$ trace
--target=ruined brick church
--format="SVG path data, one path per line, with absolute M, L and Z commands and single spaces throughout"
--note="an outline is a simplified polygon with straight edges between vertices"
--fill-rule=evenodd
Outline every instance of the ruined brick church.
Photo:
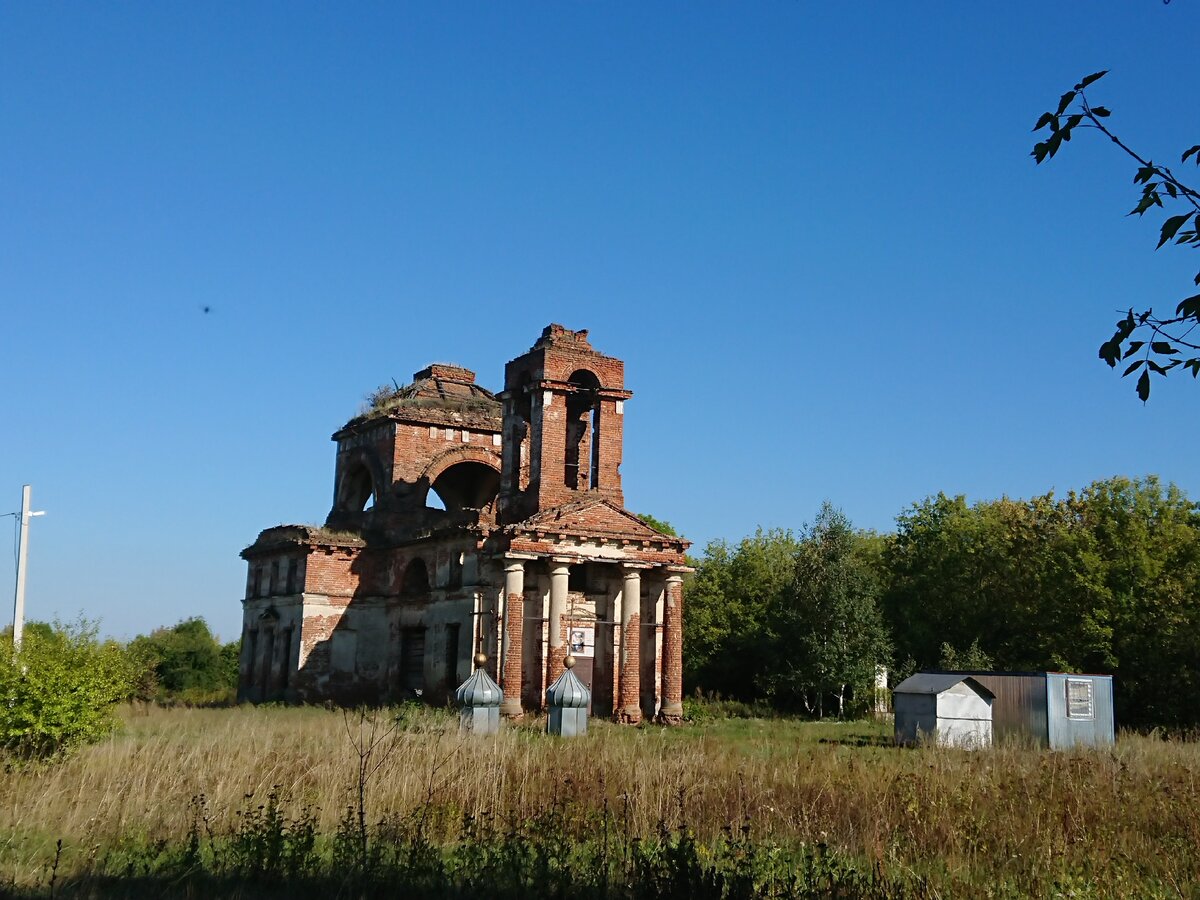
M 369 408 L 332 435 L 337 447 L 333 506 L 323 526 L 286 525 L 265 529 L 241 555 L 249 563 L 238 696 L 245 700 L 384 702 L 415 698 L 442 704 L 472 671 L 476 653 L 486 654 L 485 668 L 503 687 L 503 714 L 514 717 L 544 707 L 545 688 L 561 674 L 567 654 L 576 658 L 575 672 L 592 690 L 591 714 L 630 723 L 651 719 L 671 721 L 681 717 L 682 585 L 687 541 L 665 534 L 624 509 L 621 470 L 625 390 L 623 362 L 592 349 L 586 332 L 549 325 L 529 351 L 506 364 L 503 391 L 495 395 L 475 383 L 475 374 L 459 366 L 434 364 L 414 374 L 412 385 L 374 395 Z

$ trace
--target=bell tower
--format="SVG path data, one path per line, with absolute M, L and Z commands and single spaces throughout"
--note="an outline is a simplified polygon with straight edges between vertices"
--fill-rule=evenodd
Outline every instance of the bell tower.
M 624 362 L 593 350 L 586 330 L 573 331 L 551 323 L 530 350 L 507 364 L 503 394 L 502 468 L 498 507 L 502 523 L 517 522 L 534 514 L 575 500 L 602 499 L 623 508 L 620 468 L 622 455 L 623 403 L 633 395 L 624 389 Z

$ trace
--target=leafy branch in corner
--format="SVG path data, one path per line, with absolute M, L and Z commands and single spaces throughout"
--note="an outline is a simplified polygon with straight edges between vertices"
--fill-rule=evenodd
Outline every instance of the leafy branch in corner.
M 1200 248 L 1200 193 L 1183 182 L 1166 166 L 1157 164 L 1134 151 L 1105 125 L 1112 112 L 1104 106 L 1092 105 L 1084 91 L 1108 73 L 1104 70 L 1087 76 L 1060 98 L 1056 111 L 1043 113 L 1033 130 L 1039 132 L 1048 129 L 1048 136 L 1036 143 L 1031 154 L 1038 164 L 1055 156 L 1077 128 L 1092 128 L 1103 134 L 1138 164 L 1133 183 L 1141 186 L 1141 198 L 1128 215 L 1142 216 L 1155 208 L 1167 210 L 1165 201 L 1183 212 L 1169 216 L 1162 224 L 1156 250 L 1168 243 Z M 1190 370 L 1193 378 L 1200 374 L 1200 353 L 1185 359 L 1183 353 L 1200 351 L 1200 336 L 1193 337 L 1193 332 L 1200 324 L 1200 293 L 1179 301 L 1172 316 L 1162 317 L 1155 314 L 1152 307 L 1136 314 L 1132 307 L 1117 323 L 1114 335 L 1099 347 L 1098 356 L 1114 369 L 1120 361 L 1133 359 L 1123 371 L 1123 377 L 1141 371 L 1136 386 L 1137 395 L 1145 403 L 1151 391 L 1150 374 L 1166 376 L 1170 370 L 1180 366 Z M 1193 162 L 1200 166 L 1200 143 L 1182 153 L 1181 163 Z M 1200 287 L 1199 271 L 1193 282 Z

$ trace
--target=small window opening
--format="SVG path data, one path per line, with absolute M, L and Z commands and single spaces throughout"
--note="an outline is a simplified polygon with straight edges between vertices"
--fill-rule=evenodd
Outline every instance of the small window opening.
M 290 595 L 297 592 L 298 559 L 293 558 L 288 560 L 286 582 L 286 594 Z
M 270 576 L 268 582 L 268 595 L 273 596 L 280 592 L 280 564 L 278 560 L 270 562 Z
M 430 584 L 427 567 L 423 559 L 417 558 L 411 561 L 405 571 L 402 589 L 402 593 L 407 596 L 418 596 L 428 594 L 430 589 Z

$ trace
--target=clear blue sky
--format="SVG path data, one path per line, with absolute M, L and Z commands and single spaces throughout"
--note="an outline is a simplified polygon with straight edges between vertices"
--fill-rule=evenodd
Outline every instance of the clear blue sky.
M 591 330 L 594 346 L 627 361 L 626 504 L 672 521 L 698 545 L 765 526 L 802 526 L 828 497 L 861 526 L 888 530 L 901 508 L 938 490 L 982 498 L 1078 488 L 1099 477 L 1156 473 L 1197 495 L 1200 385 L 1183 374 L 1158 385 L 1148 407 L 1095 357 L 1121 307 L 1178 302 L 1200 261 L 1186 250 L 1153 251 L 1158 223 L 1122 217 L 1136 200 L 1131 165 L 1101 141 L 1078 138 L 1048 167 L 1030 161 L 1033 121 L 1083 74 L 1113 70 L 1093 91 L 1129 142 L 1166 161 L 1200 139 L 1196 2 L 816 4 L 792 3 L 0 4 L 0 344 L 6 374 L 0 420 L 0 509 L 16 509 L 24 481 L 48 515 L 32 528 L 29 616 L 99 617 L 106 632 L 124 637 L 200 613 L 226 638 L 238 632 L 244 565 L 237 552 L 270 524 L 323 521 L 333 492 L 333 433 L 372 387 L 439 359 L 470 366 L 490 388 L 549 321 Z M 12 585 L 12 554 L 0 553 L 0 585 Z

